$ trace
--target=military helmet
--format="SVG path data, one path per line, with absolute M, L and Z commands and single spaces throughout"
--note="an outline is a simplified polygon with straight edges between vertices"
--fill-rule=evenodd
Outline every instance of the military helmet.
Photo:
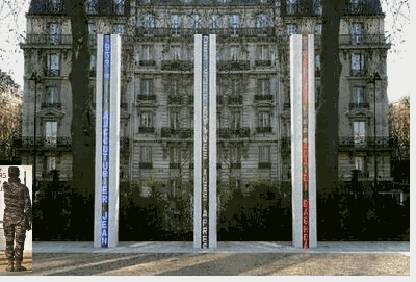
M 8 170 L 8 174 L 10 178 L 18 178 L 20 174 L 20 171 L 18 167 L 16 166 L 9 166 Z

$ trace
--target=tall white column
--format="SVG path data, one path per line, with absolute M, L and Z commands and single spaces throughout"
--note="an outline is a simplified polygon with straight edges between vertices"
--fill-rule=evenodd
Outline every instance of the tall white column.
M 95 217 L 94 240 L 94 247 L 101 248 L 116 247 L 118 243 L 119 221 L 119 184 L 120 150 L 120 97 L 121 75 L 121 37 L 117 34 L 97 34 L 97 65 L 96 88 L 96 150 L 95 195 Z
M 290 87 L 291 109 L 291 166 L 292 188 L 292 242 L 294 247 L 301 248 L 313 248 L 317 246 L 316 227 L 316 173 L 315 150 L 315 84 L 314 61 L 314 36 L 306 34 L 292 34 L 290 40 Z
M 216 248 L 216 139 L 216 39 L 215 35 L 206 35 L 196 34 L 194 37 L 194 138 L 193 149 L 194 163 L 193 224 L 193 242 L 194 248 L 199 249 Z

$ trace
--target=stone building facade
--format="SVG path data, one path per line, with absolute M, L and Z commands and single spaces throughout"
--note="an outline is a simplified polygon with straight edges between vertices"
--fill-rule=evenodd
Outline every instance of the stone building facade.
M 275 184 L 290 182 L 290 117 L 289 84 L 289 34 L 294 33 L 314 33 L 316 37 L 316 87 L 320 88 L 319 39 L 321 28 L 321 8 L 318 0 L 301 1 L 297 0 L 278 1 L 272 0 L 135 0 L 86 0 L 91 51 L 90 70 L 90 91 L 95 92 L 95 33 L 121 33 L 123 42 L 122 81 L 122 143 L 121 180 L 142 183 L 152 178 L 162 182 L 168 193 L 175 194 L 178 181 L 191 183 L 192 179 L 192 149 L 193 33 L 217 33 L 217 90 L 218 182 L 243 188 L 259 178 Z M 349 182 L 352 169 L 360 169 L 362 180 L 371 180 L 374 175 L 373 163 L 374 152 L 377 152 L 379 180 L 390 180 L 390 149 L 388 143 L 386 58 L 389 47 L 384 35 L 384 17 L 379 0 L 349 0 L 346 5 L 340 26 L 340 58 L 342 65 L 339 106 L 339 178 Z M 63 0 L 32 0 L 27 17 L 27 39 L 22 45 L 25 56 L 25 76 L 23 118 L 23 131 L 21 151 L 24 163 L 31 163 L 33 158 L 34 130 L 33 115 L 36 110 L 37 174 L 38 180 L 49 180 L 51 170 L 58 170 L 61 179 L 71 179 L 71 123 L 77 119 L 72 116 L 71 86 L 68 77 L 71 71 L 71 24 L 62 6 Z M 38 103 L 34 103 L 34 81 L 29 78 L 34 71 L 41 76 L 37 87 Z M 380 79 L 371 79 L 376 72 L 380 75 Z

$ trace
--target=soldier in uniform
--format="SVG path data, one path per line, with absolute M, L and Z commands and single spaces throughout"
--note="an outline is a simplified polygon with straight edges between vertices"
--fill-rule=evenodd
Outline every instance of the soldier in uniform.
M 19 178 L 20 172 L 19 168 L 15 166 L 10 166 L 8 169 L 8 182 L 3 183 L 5 209 L 4 210 L 4 216 L 3 221 L 4 233 L 6 241 L 6 247 L 5 254 L 8 261 L 6 271 L 11 272 L 17 272 L 24 271 L 27 269 L 22 265 L 23 257 L 24 243 L 26 235 L 26 230 L 31 230 L 31 203 L 29 193 L 29 189 L 21 183 Z

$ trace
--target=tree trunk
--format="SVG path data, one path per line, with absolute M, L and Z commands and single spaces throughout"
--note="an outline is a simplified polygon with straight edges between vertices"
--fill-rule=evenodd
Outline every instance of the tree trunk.
M 325 196 L 334 191 L 338 180 L 338 125 L 339 113 L 338 109 L 339 89 L 339 82 L 341 70 L 341 65 L 339 57 L 339 33 L 340 19 L 345 7 L 345 0 L 322 0 L 322 26 L 321 49 L 320 55 L 322 71 L 321 78 L 321 88 L 319 98 L 319 105 L 317 109 L 316 124 L 316 152 L 317 174 L 317 188 L 319 195 Z
M 91 240 L 93 237 L 93 219 L 94 211 L 93 206 L 94 200 L 93 196 L 95 187 L 94 173 L 95 169 L 95 130 L 91 99 L 89 96 L 89 64 L 88 33 L 87 18 L 83 0 L 73 0 L 69 1 L 65 1 L 65 7 L 71 21 L 71 26 L 73 39 L 72 48 L 72 70 L 70 74 L 70 79 L 72 90 L 72 109 L 73 121 L 71 126 L 72 146 L 72 153 L 73 157 L 72 164 L 72 214 L 71 223 L 75 239 Z M 87 225 L 91 230 L 85 228 Z

